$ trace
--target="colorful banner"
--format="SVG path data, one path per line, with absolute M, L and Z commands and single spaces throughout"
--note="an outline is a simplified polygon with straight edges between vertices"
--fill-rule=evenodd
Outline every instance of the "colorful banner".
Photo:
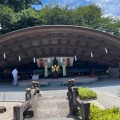
M 50 57 L 48 58 L 41 58 L 37 59 L 38 68 L 39 67 L 44 67 L 45 63 L 46 60 L 47 62 L 48 68 L 51 68 L 53 66 L 53 62 L 55 58 L 55 57 Z M 61 57 L 56 57 L 57 61 L 58 61 L 58 64 L 61 68 L 62 66 L 62 61 L 60 60 L 63 60 L 65 61 L 65 65 L 68 66 L 73 66 L 73 63 L 74 57 L 62 57 L 63 58 L 61 59 Z

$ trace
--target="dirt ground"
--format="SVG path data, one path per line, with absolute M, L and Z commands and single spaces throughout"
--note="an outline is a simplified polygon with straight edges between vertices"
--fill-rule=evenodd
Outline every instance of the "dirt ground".
M 21 102 L 0 102 L 0 106 L 5 106 L 6 108 L 6 112 L 2 113 L 0 113 L 0 120 L 12 120 L 13 118 L 13 107 L 16 105 L 21 105 L 23 103 Z

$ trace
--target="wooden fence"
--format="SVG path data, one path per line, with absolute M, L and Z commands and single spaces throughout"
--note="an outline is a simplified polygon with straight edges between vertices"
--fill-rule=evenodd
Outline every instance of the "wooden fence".
M 28 88 L 24 91 L 26 91 L 25 96 L 25 100 L 26 100 L 21 106 L 17 105 L 13 107 L 13 119 L 16 120 L 23 120 L 25 116 L 33 117 L 34 115 L 35 107 L 38 95 L 39 97 L 40 95 L 39 82 L 33 81 L 32 80 L 32 84 L 31 88 Z
M 89 120 L 90 108 L 90 103 L 86 101 L 81 101 L 79 98 L 78 87 L 75 86 L 75 80 L 73 79 L 69 80 L 68 81 L 68 90 L 67 94 L 69 102 L 69 106 L 70 108 L 71 114 L 76 115 L 78 112 L 79 109 L 81 112 L 82 120 Z

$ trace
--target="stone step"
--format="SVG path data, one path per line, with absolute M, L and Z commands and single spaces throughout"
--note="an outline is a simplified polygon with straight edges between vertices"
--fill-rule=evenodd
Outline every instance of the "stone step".
M 73 117 L 69 118 L 65 117 L 47 117 L 49 118 L 45 118 L 39 119 L 40 118 L 36 119 L 36 118 L 30 120 L 81 120 L 79 118 L 75 117 L 71 118 Z M 26 120 L 27 120 L 27 119 L 26 118 Z
M 43 96 L 38 98 L 38 100 L 44 100 L 57 99 L 63 99 L 65 100 L 69 99 L 65 96 L 54 96 L 50 95 L 52 96 L 44 96 L 46 97 Z
M 63 81 L 50 81 L 52 82 L 48 82 L 48 86 L 51 87 L 56 87 L 63 86 L 63 84 L 64 86 Z

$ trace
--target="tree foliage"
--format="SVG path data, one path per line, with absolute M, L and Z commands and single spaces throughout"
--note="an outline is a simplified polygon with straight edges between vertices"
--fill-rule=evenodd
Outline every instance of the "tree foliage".
M 0 3 L 0 22 L 2 26 L 2 34 L 12 31 L 29 27 L 31 27 L 43 25 L 74 25 L 86 27 L 96 29 L 107 32 L 111 34 L 116 35 L 120 37 L 120 21 L 119 19 L 115 19 L 112 17 L 103 17 L 103 15 L 104 15 L 102 10 L 99 6 L 92 4 L 93 5 L 84 6 L 80 6 L 73 9 L 70 9 L 69 6 L 65 6 L 63 7 L 58 4 L 50 4 L 46 5 L 42 8 L 40 10 L 36 10 L 30 6 L 34 3 L 40 4 L 42 3 L 38 1 L 40 0 L 20 0 L 22 1 L 16 0 L 1 0 Z M 20 3 L 17 7 L 17 2 L 22 2 Z
M 0 22 L 2 26 L 2 33 L 6 33 L 12 31 L 11 28 L 12 25 L 16 22 L 17 22 L 16 17 L 16 15 L 12 9 L 4 5 L 0 5 Z
M 34 4 L 38 4 L 42 5 L 42 2 L 39 0 L 0 0 L 0 4 L 6 5 L 13 9 L 14 9 L 15 12 L 17 12 L 24 9 L 28 9 L 30 7 L 32 7 L 30 6 Z
M 20 29 L 24 28 L 31 27 L 39 25 L 41 25 L 41 20 L 39 18 L 38 14 L 36 10 L 32 8 L 28 8 L 28 9 L 23 10 L 20 12 L 16 14 L 16 16 L 18 20 L 16 26 L 17 26 L 16 29 Z
M 61 7 L 61 6 L 57 4 L 55 5 L 47 5 L 42 9 L 39 11 L 39 15 L 41 20 L 42 20 L 42 24 L 49 25 L 71 25 L 72 23 L 72 17 L 70 11 L 67 6 L 65 7 Z
M 93 27 L 98 24 L 99 20 L 100 20 L 102 15 L 102 11 L 101 8 L 93 4 L 94 5 L 91 5 L 83 7 L 79 7 L 75 9 L 74 14 L 74 23 L 77 25 L 82 26 Z

